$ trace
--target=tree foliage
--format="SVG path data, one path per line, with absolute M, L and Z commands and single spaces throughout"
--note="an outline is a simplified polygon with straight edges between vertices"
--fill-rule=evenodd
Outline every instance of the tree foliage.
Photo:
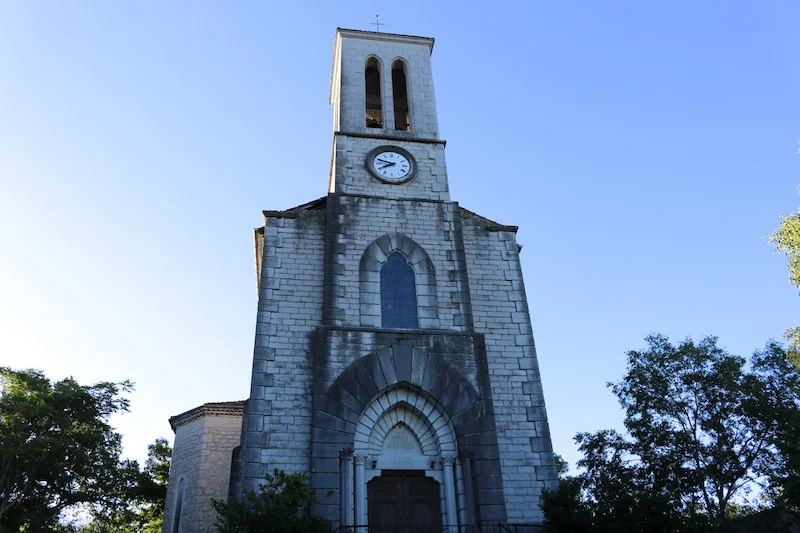
M 63 513 L 80 506 L 96 506 L 100 509 L 109 509 L 119 504 L 129 486 L 134 483 L 138 468 L 128 462 L 120 461 L 121 438 L 108 423 L 111 414 L 128 410 L 128 400 L 121 395 L 131 390 L 130 382 L 111 383 L 104 382 L 84 387 L 71 378 L 52 383 L 40 372 L 32 370 L 16 371 L 3 367 L 0 371 L 0 528 L 4 531 L 54 531 L 60 529 L 59 520 Z
M 560 455 L 555 454 L 556 467 L 559 478 L 559 483 L 557 489 L 552 491 L 546 489 L 542 494 L 542 508 L 544 512 L 546 521 L 558 531 L 566 533 L 594 533 L 594 521 L 590 505 L 586 498 L 586 493 L 584 489 L 584 476 L 568 476 L 569 467 L 567 462 Z
M 172 451 L 167 440 L 159 437 L 154 443 L 148 446 L 148 455 L 144 469 L 135 476 L 135 482 L 129 485 L 123 501 L 111 509 L 101 509 L 102 512 L 94 512 L 94 520 L 80 529 L 80 533 L 160 533 L 162 529 L 167 488 Z
M 545 516 L 562 531 L 704 531 L 721 526 L 733 515 L 759 504 L 764 494 L 774 501 L 797 507 L 797 460 L 800 396 L 800 376 L 783 349 L 774 342 L 754 354 L 749 362 L 718 347 L 715 338 L 709 337 L 696 344 L 689 339 L 674 346 L 662 335 L 651 335 L 646 350 L 628 352 L 628 369 L 622 380 L 609 385 L 625 411 L 626 436 L 612 430 L 578 434 L 576 439 L 584 455 L 577 465 L 586 470 L 580 477 L 563 479 L 559 490 L 544 497 Z
M 784 216 L 776 232 L 767 236 L 770 242 L 774 244 L 778 252 L 784 254 L 788 261 L 787 267 L 790 282 L 796 287 L 800 287 L 800 209 L 796 213 Z M 792 362 L 800 368 L 800 327 L 789 327 L 785 332 L 785 338 L 790 342 L 792 347 L 791 352 Z
M 800 286 L 800 210 L 793 214 L 784 216 L 779 226 L 777 231 L 768 236 L 769 240 L 775 245 L 778 252 L 786 255 L 788 262 L 787 270 L 788 268 L 790 282 L 796 286 Z
M 305 476 L 301 473 L 288 474 L 276 468 L 273 473 L 266 476 L 266 483 L 260 486 L 260 490 L 247 492 L 242 499 L 231 499 L 227 501 L 214 500 L 212 504 L 219 516 L 216 525 L 219 533 L 258 533 L 268 530 L 275 533 L 329 533 L 332 527 L 328 521 L 310 514 L 310 506 L 314 499 L 314 493 L 306 481 Z

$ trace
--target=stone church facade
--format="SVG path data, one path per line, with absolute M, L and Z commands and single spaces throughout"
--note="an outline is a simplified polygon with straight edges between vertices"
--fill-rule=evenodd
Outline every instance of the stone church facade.
M 366 525 L 427 527 L 426 531 L 461 525 L 538 523 L 542 518 L 539 502 L 542 488 L 555 486 L 556 474 L 514 227 L 499 224 L 465 209 L 449 197 L 444 141 L 440 139 L 430 60 L 434 41 L 430 38 L 342 29 L 336 30 L 330 100 L 334 110 L 333 154 L 327 196 L 285 211 L 264 211 L 264 226 L 254 231 L 259 300 L 250 395 L 246 402 L 208 403 L 169 420 L 176 434 L 163 532 L 213 531 L 214 514 L 209 501 L 256 489 L 273 468 L 306 473 L 319 499 L 312 510 L 340 527 Z

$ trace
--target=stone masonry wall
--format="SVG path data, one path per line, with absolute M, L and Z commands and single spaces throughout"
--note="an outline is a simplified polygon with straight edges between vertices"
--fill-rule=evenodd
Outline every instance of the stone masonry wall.
M 212 533 L 216 531 L 215 524 L 217 515 L 210 503 L 212 499 L 222 500 L 227 499 L 230 479 L 232 453 L 235 447 L 239 446 L 241 437 L 242 420 L 241 416 L 206 416 L 203 432 L 202 456 L 196 497 L 198 504 L 196 514 L 192 515 L 197 517 L 198 525 L 197 529 L 188 531 L 195 531 L 199 533 Z
M 539 506 L 541 490 L 546 487 L 554 488 L 557 481 L 543 394 L 515 235 L 512 231 L 488 231 L 479 220 L 465 220 L 463 225 L 465 252 L 470 282 L 471 300 L 475 330 L 485 335 L 487 357 L 492 386 L 506 506 L 509 521 L 519 523 L 541 521 L 543 517 Z
M 169 487 L 174 489 L 169 492 L 166 503 L 163 532 L 172 533 L 173 529 L 175 508 L 177 501 L 177 489 L 182 478 L 185 486 L 179 533 L 212 533 L 215 529 L 216 514 L 211 505 L 211 499 L 223 499 L 227 497 L 230 476 L 231 454 L 234 448 L 239 445 L 242 421 L 240 416 L 210 416 L 206 415 L 191 421 L 177 428 L 169 479 Z
M 444 150 L 444 143 L 425 143 L 369 138 L 362 138 L 339 134 L 334 138 L 334 164 L 331 171 L 335 173 L 335 178 L 331 192 L 399 198 L 413 198 L 449 201 L 449 193 Z M 402 184 L 387 184 L 374 177 L 366 168 L 366 158 L 371 149 L 385 145 L 398 146 L 407 150 L 413 155 L 417 163 L 417 172 L 415 178 Z
M 361 326 L 360 270 L 362 255 L 371 243 L 384 235 L 399 232 L 411 238 L 426 252 L 434 267 L 438 308 L 438 328 L 447 330 L 470 331 L 468 293 L 466 286 L 466 273 L 456 220 L 457 204 L 447 202 L 405 201 L 337 195 L 329 195 L 328 200 L 328 212 L 329 265 L 328 293 L 325 305 L 328 318 L 325 325 L 338 326 Z M 380 304 L 379 294 L 375 294 L 376 304 Z
M 325 210 L 300 211 L 290 217 L 265 216 L 265 229 L 250 399 L 246 405 L 242 431 L 241 466 L 242 478 L 237 485 L 243 490 L 255 490 L 264 479 L 266 473 L 277 467 L 290 472 L 310 472 L 311 399 L 310 394 L 312 374 L 310 349 L 312 331 L 322 323 L 324 256 Z
M 169 490 L 165 504 L 164 533 L 172 533 L 175 519 L 174 513 L 177 500 L 177 490 L 180 480 L 184 478 L 185 488 L 181 516 L 182 520 L 179 533 L 192 531 L 194 526 L 190 521 L 195 515 L 199 507 L 198 496 L 198 480 L 200 475 L 204 421 L 200 417 L 176 429 L 168 484 Z
M 529 522 L 542 520 L 539 504 L 541 489 L 554 484 L 556 476 L 515 235 L 504 228 L 488 230 L 487 221 L 478 217 L 464 219 L 456 202 L 387 199 L 367 196 L 330 194 L 324 208 L 266 217 L 251 397 L 245 409 L 241 450 L 243 490 L 254 490 L 268 471 L 275 467 L 321 475 L 329 470 L 311 458 L 312 426 L 311 400 L 312 379 L 333 380 L 345 367 L 371 351 L 397 342 L 390 339 L 382 342 L 362 324 L 361 259 L 369 244 L 384 236 L 406 235 L 424 249 L 435 271 L 439 330 L 467 333 L 473 331 L 484 335 L 488 383 L 478 386 L 491 395 L 497 431 L 502 479 L 493 484 L 504 491 L 504 501 L 496 512 L 514 522 Z M 456 366 L 475 386 L 476 373 L 471 350 L 420 336 L 424 349 L 464 358 Z M 488 482 L 494 474 L 491 469 L 479 472 Z M 314 348 L 325 364 L 314 363 Z

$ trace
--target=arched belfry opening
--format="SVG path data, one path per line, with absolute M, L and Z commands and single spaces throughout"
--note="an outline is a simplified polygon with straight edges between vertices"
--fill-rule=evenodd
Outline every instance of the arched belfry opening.
M 365 66 L 365 83 L 366 105 L 366 127 L 371 128 L 383 128 L 383 123 L 381 89 L 381 73 L 380 64 L 374 56 L 367 59 Z
M 411 126 L 410 121 L 407 79 L 407 71 L 405 63 L 400 60 L 395 60 L 392 65 L 392 82 L 393 94 L 394 124 L 395 130 L 410 131 Z

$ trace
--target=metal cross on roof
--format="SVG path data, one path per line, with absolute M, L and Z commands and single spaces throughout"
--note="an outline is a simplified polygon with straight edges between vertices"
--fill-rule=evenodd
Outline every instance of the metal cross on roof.
M 376 26 L 376 32 L 380 32 L 380 26 L 385 25 L 384 23 L 380 23 L 379 20 L 379 14 L 376 14 L 375 17 L 375 22 L 371 23 L 371 24 Z

